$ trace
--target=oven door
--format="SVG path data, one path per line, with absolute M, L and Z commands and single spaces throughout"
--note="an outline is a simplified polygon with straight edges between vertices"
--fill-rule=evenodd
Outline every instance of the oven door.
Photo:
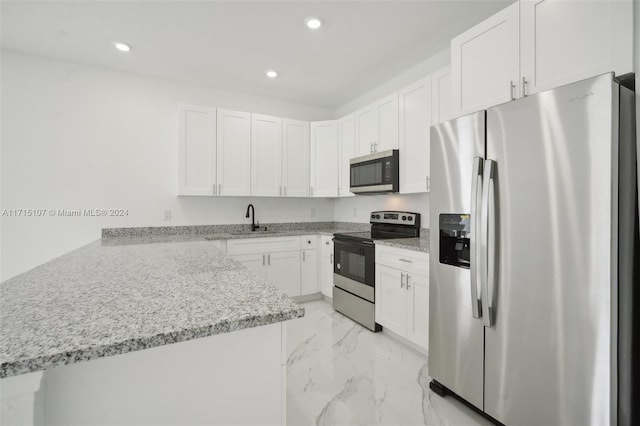
M 368 300 L 373 301 L 375 278 L 375 251 L 373 243 L 348 241 L 334 239 L 334 285 Z

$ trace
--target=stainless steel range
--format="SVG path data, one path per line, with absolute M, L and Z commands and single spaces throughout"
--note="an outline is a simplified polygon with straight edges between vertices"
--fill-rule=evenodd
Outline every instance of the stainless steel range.
M 334 309 L 373 331 L 380 331 L 382 327 L 375 322 L 375 240 L 419 237 L 420 227 L 420 214 L 411 212 L 389 211 L 372 212 L 370 218 L 371 232 L 338 233 L 334 235 L 334 276 L 333 303 Z

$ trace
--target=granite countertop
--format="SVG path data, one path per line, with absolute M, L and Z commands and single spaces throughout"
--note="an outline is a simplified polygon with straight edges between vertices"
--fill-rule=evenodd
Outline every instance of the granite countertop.
M 168 243 L 144 244 L 145 238 L 124 237 L 126 243 L 118 246 L 114 239 L 108 244 L 96 241 L 4 282 L 0 287 L 0 378 L 42 370 L 49 368 L 257 326 L 265 325 L 303 316 L 305 310 L 274 287 L 261 280 L 236 261 L 221 254 L 212 242 L 202 238 L 179 242 L 180 237 L 174 236 L 176 241 Z
M 404 238 L 398 239 L 376 240 L 375 243 L 381 245 L 385 245 L 405 249 L 422 252 L 429 253 L 430 237 L 428 233 L 418 238 Z

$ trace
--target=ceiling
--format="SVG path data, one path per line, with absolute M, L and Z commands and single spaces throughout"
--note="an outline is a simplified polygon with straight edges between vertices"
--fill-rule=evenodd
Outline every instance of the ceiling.
M 98 66 L 304 104 L 335 109 L 448 47 L 451 38 L 510 4 L 515 0 L 435 1 L 189 1 L 95 1 L 56 1 L 2 0 L 0 4 L 1 20 L 1 45 L 4 49 Z M 309 15 L 323 19 L 324 26 L 315 31 L 308 30 L 304 23 Z M 113 41 L 128 42 L 134 49 L 126 54 L 114 50 Z M 279 77 L 271 80 L 265 76 L 266 69 L 278 70 Z

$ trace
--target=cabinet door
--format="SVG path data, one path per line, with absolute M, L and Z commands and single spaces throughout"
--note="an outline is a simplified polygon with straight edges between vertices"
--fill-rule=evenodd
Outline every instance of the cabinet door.
M 437 124 L 449 120 L 451 117 L 452 112 L 451 71 L 449 66 L 436 72 L 431 75 L 432 85 L 432 124 Z
M 262 254 L 244 254 L 242 255 L 234 255 L 230 257 L 236 260 L 253 272 L 260 278 L 266 281 L 266 255 Z
M 402 336 L 405 336 L 406 330 L 406 317 L 407 291 L 404 286 L 404 278 L 400 277 L 403 272 L 382 265 L 376 264 L 375 295 L 375 302 L 376 322 L 390 330 Z
M 408 296 L 407 300 L 406 321 L 406 338 L 426 350 L 428 346 L 429 314 L 428 316 L 429 297 L 428 275 L 408 274 L 406 279 Z
M 337 197 L 338 188 L 338 126 L 335 120 L 330 121 L 314 122 L 310 125 L 311 133 L 311 180 L 310 195 L 313 197 Z
M 251 114 L 249 113 L 217 109 L 217 165 L 218 195 L 243 196 L 250 196 L 251 186 Z
M 400 193 L 409 193 L 424 192 L 428 190 L 431 113 L 431 78 L 428 77 L 403 89 L 399 92 L 400 104 L 400 138 L 401 148 L 399 152 L 400 158 Z
M 520 74 L 519 65 L 519 3 L 516 2 L 462 34 L 451 40 L 451 60 L 453 103 L 453 115 L 458 116 L 476 111 L 508 101 L 519 96 L 518 89 L 518 83 Z
M 351 114 L 338 121 L 339 131 L 339 179 L 339 197 L 355 196 L 350 190 L 350 160 L 355 157 L 355 121 L 354 114 Z
M 333 278 L 334 268 L 333 264 L 334 260 L 334 250 L 332 238 L 333 237 L 323 236 L 321 238 L 321 251 L 320 268 L 321 290 L 324 295 L 330 298 L 333 298 Z
M 521 14 L 521 52 L 522 76 L 526 81 L 526 95 L 614 70 L 617 75 L 632 72 L 633 26 L 633 7 L 632 0 L 598 1 L 528 0 L 520 1 Z
M 301 273 L 300 264 L 301 255 L 299 250 L 297 251 L 267 253 L 267 281 L 282 291 L 289 296 L 297 296 L 301 294 Z
M 320 281 L 318 272 L 319 262 L 319 258 L 318 251 L 313 249 L 308 250 L 302 250 L 301 253 L 302 257 L 301 262 L 301 295 L 316 293 L 320 291 L 319 286 Z
M 282 118 L 252 114 L 251 123 L 251 196 L 282 196 Z
M 283 122 L 283 195 L 290 197 L 309 197 L 310 164 L 310 149 L 309 134 L 310 130 L 308 122 L 285 119 Z
M 373 152 L 373 144 L 378 142 L 378 131 L 377 127 L 378 119 L 377 114 L 378 110 L 375 104 L 371 104 L 359 110 L 354 113 L 355 123 L 355 145 L 356 157 L 357 157 L 369 154 Z
M 377 117 L 377 138 L 374 142 L 374 151 L 376 152 L 394 149 L 398 149 L 399 143 L 399 118 L 398 93 L 395 92 L 376 103 Z
M 215 195 L 217 188 L 216 183 L 216 110 L 211 108 L 183 105 L 179 105 L 178 109 L 179 119 L 179 190 L 178 195 Z

